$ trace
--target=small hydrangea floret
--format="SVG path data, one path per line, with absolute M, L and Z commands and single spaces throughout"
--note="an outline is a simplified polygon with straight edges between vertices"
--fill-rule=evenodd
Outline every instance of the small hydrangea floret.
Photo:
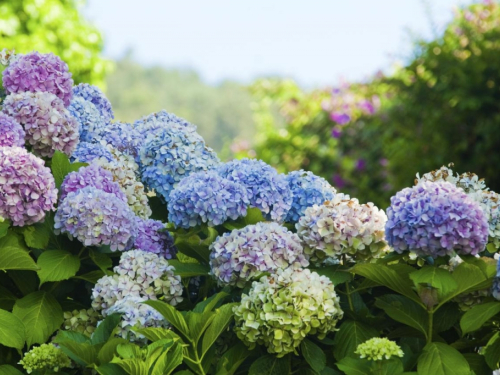
M 392 357 L 403 357 L 404 354 L 401 348 L 395 342 L 390 340 L 386 338 L 375 337 L 364 342 L 358 345 L 355 354 L 359 355 L 361 359 L 366 358 L 367 360 L 374 361 L 388 360 Z

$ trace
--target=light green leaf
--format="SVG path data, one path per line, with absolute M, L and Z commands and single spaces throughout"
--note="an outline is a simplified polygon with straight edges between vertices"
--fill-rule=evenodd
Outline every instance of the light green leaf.
M 37 263 L 39 267 L 38 275 L 40 279 L 40 284 L 47 282 L 59 281 L 66 280 L 76 275 L 76 274 L 80 267 L 80 261 L 78 257 L 64 250 L 50 250 L 42 253 L 39 257 Z
M 460 322 L 460 326 L 462 330 L 462 335 L 465 335 L 467 333 L 475 331 L 479 329 L 491 318 L 496 315 L 500 312 L 500 302 L 490 302 L 483 304 L 474 306 L 464 314 Z
M 186 337 L 190 337 L 190 331 L 181 313 L 177 311 L 174 307 L 167 303 L 161 301 L 153 300 L 149 300 L 144 303 L 152 307 L 156 310 L 169 322 L 180 332 Z
M 52 158 L 51 163 L 51 170 L 54 177 L 57 189 L 58 187 L 59 189 L 66 175 L 71 172 L 71 168 L 70 163 L 68 156 L 61 152 L 56 150 Z
M 389 317 L 401 323 L 405 324 L 418 330 L 427 336 L 428 330 L 428 325 L 427 321 L 428 317 L 427 311 L 422 308 L 422 307 L 406 297 L 398 295 L 388 294 L 376 299 L 375 306 L 376 306 L 384 310 Z
M 8 365 L 0 365 L 0 374 L 5 375 L 23 375 L 23 373 L 15 368 L 15 367 Z
M 182 364 L 183 358 L 183 350 L 181 345 L 176 344 L 173 350 L 169 352 L 165 352 L 157 361 L 152 371 L 151 375 L 168 375 L 172 373 L 178 366 Z
M 0 344 L 5 346 L 14 348 L 18 349 L 22 349 L 25 343 L 26 336 L 24 323 L 14 314 L 4 310 L 0 310 Z
M 139 328 L 134 327 L 131 329 L 135 332 L 144 336 L 149 340 L 153 342 L 165 339 L 178 340 L 180 339 L 179 336 L 169 329 L 161 327 L 157 327 Z
M 486 288 L 491 286 L 491 280 L 488 280 L 483 273 L 480 268 L 474 265 L 465 262 L 458 265 L 455 269 L 451 275 L 457 283 L 457 286 L 454 291 L 444 298 L 437 307 L 438 308 L 448 301 L 463 293 L 467 293 L 478 290 Z
M 116 355 L 116 349 L 118 345 L 122 344 L 126 344 L 129 342 L 128 341 L 122 338 L 112 338 L 112 339 L 106 342 L 99 351 L 97 357 L 98 360 L 100 364 L 104 364 L 112 361 L 112 360 Z
M 414 283 L 417 288 L 421 287 L 422 285 L 426 286 L 428 285 L 436 289 L 440 301 L 452 293 L 457 287 L 457 283 L 449 271 L 441 268 L 430 266 L 424 266 L 419 270 L 410 274 L 410 278 Z
M 354 353 L 358 345 L 373 337 L 377 337 L 379 334 L 378 330 L 366 324 L 357 321 L 347 320 L 341 324 L 338 332 L 336 332 L 334 339 L 334 355 L 336 360 L 339 361 L 346 357 L 358 357 Z
M 427 345 L 424 348 L 422 353 L 418 360 L 417 369 L 417 374 L 420 375 L 471 375 L 471 370 L 469 364 L 459 351 L 448 345 L 443 343 L 432 343 Z
M 223 291 L 222 291 L 218 293 L 197 304 L 193 310 L 195 312 L 200 312 L 198 313 L 212 311 L 219 302 L 229 296 L 229 294 Z
M 203 336 L 202 347 L 202 355 L 203 357 L 217 339 L 227 328 L 233 319 L 234 316 L 233 311 L 233 307 L 238 303 L 231 303 L 221 306 L 219 309 L 215 310 L 215 317 Z
M 0 239 L 0 270 L 39 270 L 35 262 L 30 255 L 21 237 L 13 233 L 11 233 Z
M 118 365 L 125 370 L 128 374 L 139 375 L 149 375 L 149 370 L 145 362 L 143 362 L 139 359 L 135 358 L 131 359 L 124 359 L 114 358 L 112 362 Z
M 88 163 L 78 162 L 72 162 L 74 163 L 70 164 L 70 172 L 75 172 L 79 171 L 80 168 L 85 167 L 89 165 Z
M 108 255 L 92 250 L 89 250 L 89 255 L 93 262 L 105 273 L 106 273 L 108 269 L 112 267 L 112 261 Z
M 7 219 L 4 219 L 4 221 L 0 222 L 0 238 L 1 238 L 7 235 L 9 227 L 10 227 L 11 223 L 11 221 Z
M 142 358 L 142 353 L 140 347 L 131 343 L 125 343 L 127 344 L 122 344 L 118 345 L 116 349 L 118 354 L 123 358 L 125 359 Z
M 38 223 L 33 225 L 27 226 L 23 228 L 22 232 L 26 243 L 29 247 L 37 249 L 46 249 L 49 243 L 50 238 L 51 234 L 51 230 L 47 226 L 42 223 Z
M 113 331 L 117 326 L 121 320 L 121 314 L 112 314 L 107 316 L 104 320 L 101 321 L 99 325 L 93 333 L 91 337 L 91 341 L 92 345 L 100 344 L 106 342 L 110 338 Z
M 169 260 L 168 263 L 175 268 L 174 273 L 182 277 L 204 276 L 208 275 L 210 271 L 210 267 L 207 265 L 203 265 L 199 263 L 182 263 L 177 260 Z
M 235 346 L 233 346 L 227 350 L 221 358 L 217 363 L 216 375 L 233 375 L 239 367 L 251 353 L 248 349 L 242 342 L 238 342 Z
M 248 375 L 281 375 L 290 373 L 290 360 L 289 356 L 278 358 L 274 355 L 267 354 L 258 358 L 250 367 Z
M 212 322 L 216 315 L 214 312 L 196 313 L 189 311 L 184 316 L 187 324 L 190 329 L 191 337 L 194 341 L 196 345 L 201 336 Z
M 306 361 L 313 370 L 318 373 L 322 371 L 326 365 L 326 358 L 325 354 L 322 349 L 315 344 L 311 341 L 306 338 L 302 342 L 300 346 L 300 350 Z
M 97 347 L 93 346 L 89 343 L 80 343 L 73 341 L 58 341 L 60 347 L 63 352 L 74 361 L 78 364 L 82 366 L 86 366 L 97 363 Z
M 336 366 L 347 375 L 366 375 L 371 373 L 370 366 L 368 361 L 361 360 L 358 358 L 346 357 L 336 363 Z
M 54 333 L 61 325 L 63 321 L 63 312 L 57 300 L 49 293 L 42 291 L 36 291 L 16 301 L 12 312 L 23 322 L 26 329 L 26 341 L 28 347 L 36 343 L 41 344 L 46 342 L 52 333 Z

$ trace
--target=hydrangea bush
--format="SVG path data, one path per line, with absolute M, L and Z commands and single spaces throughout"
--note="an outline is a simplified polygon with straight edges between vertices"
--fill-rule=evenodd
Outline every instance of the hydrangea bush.
M 485 182 L 473 173 L 456 174 L 446 167 L 417 177 L 416 185 L 396 192 L 386 213 L 374 205 L 340 193 L 323 179 L 303 169 L 282 174 L 261 160 L 247 159 L 222 162 L 190 123 L 164 110 L 145 116 L 132 124 L 115 121 L 111 105 L 100 90 L 84 83 L 73 88 L 67 66 L 55 56 L 36 53 L 20 56 L 4 51 L 0 60 L 7 65 L 3 79 L 8 94 L 0 114 L 0 369 L 0 373 L 123 374 L 340 374 L 489 374 L 500 366 L 500 322 L 499 214 L 498 194 L 488 189 Z M 338 126 L 348 120 L 336 112 L 341 103 L 327 103 Z M 372 102 L 362 102 L 357 111 L 374 111 Z

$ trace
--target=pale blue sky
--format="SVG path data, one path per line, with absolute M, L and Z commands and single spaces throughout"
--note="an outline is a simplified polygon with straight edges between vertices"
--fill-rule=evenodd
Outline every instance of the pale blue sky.
M 277 75 L 293 78 L 306 87 L 335 84 L 340 79 L 361 80 L 368 77 L 380 69 L 389 70 L 394 62 L 411 53 L 409 31 L 424 38 L 432 35 L 432 28 L 422 0 L 175 0 L 89 0 L 83 13 L 102 30 L 105 38 L 105 56 L 118 59 L 129 48 L 133 49 L 135 57 L 140 63 L 194 69 L 207 81 L 213 83 L 232 78 L 246 83 L 259 76 Z M 433 21 L 439 31 L 451 19 L 453 6 L 471 2 L 466 0 L 426 0 L 432 11 Z

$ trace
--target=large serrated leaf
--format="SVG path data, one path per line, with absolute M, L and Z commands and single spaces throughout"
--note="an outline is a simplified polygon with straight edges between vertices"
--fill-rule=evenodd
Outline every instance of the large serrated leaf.
M 37 249 L 44 249 L 48 246 L 51 234 L 51 230 L 47 226 L 42 223 L 38 223 L 33 225 L 29 226 L 23 228 L 22 232 L 26 243 L 29 247 Z
M 431 343 L 426 346 L 418 360 L 417 369 L 417 374 L 422 375 L 427 375 L 431 374 L 436 375 L 470 375 L 471 373 L 470 367 L 467 361 L 459 351 L 448 345 L 443 343 Z
M 489 287 L 491 287 L 491 280 L 488 280 L 481 269 L 477 266 L 463 262 L 457 266 L 451 275 L 457 283 L 457 287 L 443 299 L 440 302 L 436 309 L 438 308 L 448 301 L 463 293 L 467 293 Z
M 422 286 L 428 285 L 436 289 L 440 300 L 444 299 L 452 293 L 457 288 L 457 283 L 449 271 L 441 268 L 430 266 L 424 266 L 419 270 L 410 274 L 410 279 L 414 282 L 416 287 L 418 288 Z
M 51 163 L 51 170 L 54 177 L 57 189 L 58 187 L 59 189 L 66 175 L 72 171 L 71 169 L 70 162 L 68 156 L 61 152 L 56 150 L 52 158 Z
M 74 361 L 83 367 L 96 363 L 97 359 L 97 348 L 88 343 L 80 343 L 72 341 L 62 341 L 58 343 L 60 347 L 63 352 Z
M 467 333 L 475 331 L 479 329 L 490 319 L 494 316 L 500 313 L 500 302 L 490 302 L 483 304 L 474 306 L 463 315 L 460 322 L 460 326 L 462 330 L 462 335 L 465 335 Z
M 104 320 L 102 320 L 96 329 L 93 333 L 91 337 L 91 341 L 92 345 L 100 344 L 106 342 L 110 338 L 113 331 L 121 320 L 121 314 L 112 314 L 107 316 Z
M 22 349 L 25 343 L 25 338 L 26 336 L 24 323 L 14 314 L 4 310 L 0 310 L 0 344 L 5 346 L 14 348 L 18 349 Z
M 346 357 L 336 363 L 336 366 L 347 375 L 364 375 L 371 374 L 370 367 L 368 361 L 363 361 L 358 358 L 357 359 L 349 357 Z
M 118 345 L 124 344 L 128 343 L 128 341 L 122 338 L 112 338 L 103 345 L 99 351 L 97 357 L 98 361 L 102 364 L 107 363 L 112 361 L 112 360 L 116 355 L 116 349 Z
M 300 345 L 300 350 L 306 361 L 309 365 L 315 372 L 319 373 L 325 368 L 326 364 L 326 356 L 322 349 L 311 341 L 305 338 Z
M 210 267 L 208 265 L 204 265 L 197 263 L 182 263 L 177 260 L 169 260 L 168 263 L 175 268 L 174 273 L 182 277 L 204 276 L 208 275 L 210 271 Z
M 384 310 L 389 317 L 401 323 L 405 324 L 418 330 L 427 336 L 428 330 L 427 311 L 422 308 L 422 307 L 406 297 L 398 295 L 388 294 L 376 299 L 375 306 L 376 306 Z
M 217 363 L 217 368 L 216 375 L 233 375 L 239 367 L 251 353 L 248 349 L 242 342 L 238 342 L 235 346 L 233 346 L 227 350 L 221 358 Z
M 190 337 L 190 331 L 181 313 L 177 311 L 174 307 L 165 302 L 154 300 L 149 300 L 144 303 L 152 307 L 156 310 L 173 326 L 186 337 Z
M 11 233 L 0 239 L 0 270 L 31 270 L 36 271 L 38 268 L 35 262 L 30 255 L 21 237 L 13 233 Z
M 269 354 L 258 358 L 251 366 L 249 370 L 249 375 L 281 375 L 290 373 L 290 360 L 289 356 L 278 358 L 274 355 L 269 355 Z
M 76 275 L 80 267 L 80 261 L 78 257 L 64 250 L 50 250 L 42 253 L 37 260 L 37 264 L 39 268 L 38 275 L 40 279 L 40 283 L 59 281 L 66 280 Z
M 212 322 L 205 332 L 202 343 L 202 357 L 207 352 L 217 339 L 227 328 L 233 319 L 234 315 L 233 311 L 233 307 L 238 304 L 234 303 L 230 303 L 222 306 L 215 311 L 215 316 Z

